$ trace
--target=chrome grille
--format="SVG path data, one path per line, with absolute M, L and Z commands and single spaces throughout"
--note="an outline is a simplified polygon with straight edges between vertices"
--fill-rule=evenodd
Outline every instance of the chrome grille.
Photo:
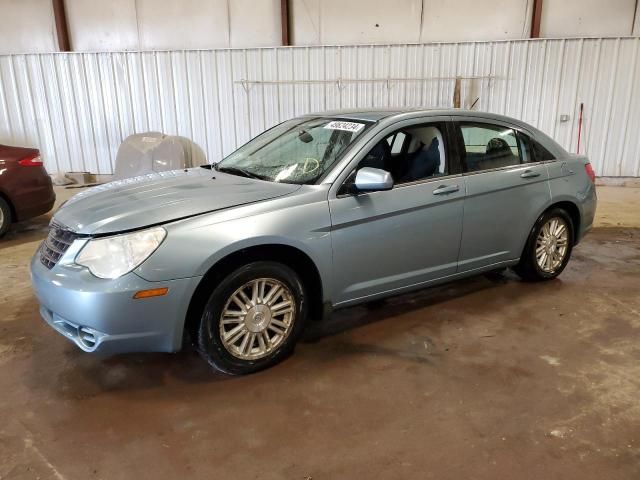
M 52 223 L 47 237 L 43 243 L 40 250 L 40 257 L 41 263 L 49 269 L 53 268 L 77 237 L 75 233 L 55 223 Z

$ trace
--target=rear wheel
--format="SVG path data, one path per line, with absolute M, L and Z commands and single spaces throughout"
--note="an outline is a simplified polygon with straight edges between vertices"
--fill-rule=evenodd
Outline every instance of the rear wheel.
M 523 279 L 532 281 L 547 280 L 555 278 L 563 271 L 570 257 L 574 240 L 573 222 L 565 210 L 557 208 L 546 212 L 538 219 L 530 235 L 519 263 L 515 269 Z
M 214 290 L 204 309 L 198 332 L 198 349 L 212 367 L 221 372 L 234 375 L 251 373 L 271 366 L 279 362 L 292 352 L 296 342 L 303 329 L 306 318 L 306 305 L 304 288 L 297 274 L 290 268 L 280 263 L 260 261 L 243 266 L 224 279 Z
M 8 230 L 12 222 L 12 218 L 10 206 L 8 204 L 4 199 L 0 197 L 0 237 L 2 237 Z

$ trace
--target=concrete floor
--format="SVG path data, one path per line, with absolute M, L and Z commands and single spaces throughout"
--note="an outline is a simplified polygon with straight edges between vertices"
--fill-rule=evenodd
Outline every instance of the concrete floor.
M 290 359 L 270 370 L 249 377 L 227 378 L 213 375 L 194 353 L 133 355 L 102 359 L 82 353 L 41 322 L 30 289 L 27 262 L 46 232 L 46 216 L 17 226 L 0 246 L 0 478 L 29 479 L 234 478 L 277 479 L 392 478 L 539 479 L 543 478 L 640 479 L 640 188 L 601 187 L 597 227 L 574 252 L 573 258 L 559 280 L 540 284 L 523 284 L 512 275 L 479 277 L 335 314 L 329 323 L 312 331 Z

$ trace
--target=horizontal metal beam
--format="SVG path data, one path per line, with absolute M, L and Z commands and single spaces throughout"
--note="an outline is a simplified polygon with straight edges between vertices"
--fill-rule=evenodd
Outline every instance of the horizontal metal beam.
M 346 78 L 307 80 L 251 80 L 243 79 L 234 81 L 235 84 L 240 84 L 246 89 L 254 85 L 301 85 L 324 84 L 335 84 L 340 88 L 347 83 L 385 83 L 389 88 L 391 83 L 436 81 L 441 80 L 474 80 L 483 79 L 491 80 L 499 77 L 492 75 L 485 75 L 483 76 L 447 76 L 425 77 L 400 77 L 378 78 Z

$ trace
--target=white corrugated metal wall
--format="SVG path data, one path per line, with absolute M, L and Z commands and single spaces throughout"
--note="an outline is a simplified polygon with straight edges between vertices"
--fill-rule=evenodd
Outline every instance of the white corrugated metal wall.
M 468 77 L 462 81 L 463 107 L 468 107 L 479 97 L 474 109 L 506 114 L 529 122 L 552 136 L 571 152 L 576 150 L 579 104 L 584 103 L 583 147 L 600 176 L 640 176 L 640 38 L 549 39 L 508 41 L 392 45 L 292 47 L 246 49 L 104 53 L 61 53 L 0 56 L 0 142 L 40 147 L 49 171 L 89 171 L 102 174 L 112 174 L 118 145 L 130 134 L 153 130 L 189 137 L 202 148 L 210 161 L 216 161 L 268 127 L 298 114 L 329 109 L 399 106 L 452 106 L 455 77 Z M 569 122 L 559 121 L 562 114 L 570 115 Z

